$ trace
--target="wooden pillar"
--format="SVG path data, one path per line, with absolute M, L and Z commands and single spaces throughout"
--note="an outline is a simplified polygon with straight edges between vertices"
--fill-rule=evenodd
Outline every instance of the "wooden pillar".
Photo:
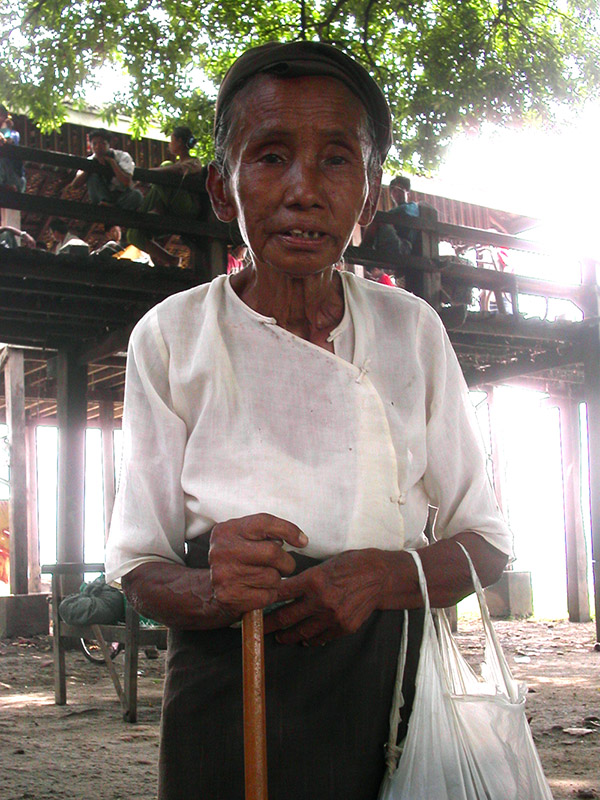
M 41 579 L 38 522 L 38 508 L 37 495 L 38 491 L 37 480 L 36 426 L 31 424 L 26 427 L 27 485 L 28 536 L 29 593 L 41 593 Z
M 57 561 L 62 562 L 83 562 L 84 548 L 84 480 L 85 458 L 85 435 L 87 416 L 86 390 L 87 386 L 87 365 L 80 365 L 75 354 L 71 351 L 59 350 L 57 357 L 57 406 L 58 432 L 58 492 L 57 515 Z M 77 578 L 69 584 L 77 589 Z
M 486 387 L 489 418 L 491 457 L 492 461 L 493 481 L 493 485 L 498 505 L 505 517 L 507 516 L 506 511 L 504 486 L 505 466 L 505 460 L 502 439 L 498 435 L 499 426 L 497 417 L 495 391 L 493 386 Z
M 10 474 L 9 522 L 10 540 L 10 593 L 19 595 L 28 593 L 27 503 L 27 479 L 24 389 L 24 363 L 23 350 L 9 347 L 5 367 L 5 383 L 9 448 Z
M 107 540 L 115 495 L 114 462 L 114 410 L 112 401 L 102 401 L 100 404 L 100 423 L 102 434 L 103 468 L 104 517 L 105 529 L 105 541 Z
M 21 231 L 21 210 L 2 208 L 0 210 L 0 225 L 14 227 Z
M 441 305 L 441 275 L 440 271 L 432 272 L 410 270 L 407 276 L 407 289 L 425 300 L 437 310 Z M 422 256 L 426 258 L 436 258 L 439 254 L 439 237 L 435 229 L 437 225 L 437 211 L 430 206 L 420 206 L 420 217 L 422 221 L 431 222 L 431 230 L 424 230 L 420 232 L 419 240 L 413 249 L 413 254 Z
M 579 404 L 573 400 L 566 400 L 559 403 L 562 458 L 565 528 L 567 586 L 567 599 L 570 622 L 588 622 L 590 618 L 589 598 L 587 580 L 588 567 L 586 546 L 581 506 L 581 458 L 579 412 Z
M 587 417 L 591 512 L 592 550 L 592 561 L 594 580 L 594 594 L 596 637 L 597 643 L 600 643 L 600 325 L 596 322 L 589 330 L 589 340 L 585 352 L 584 368 L 585 372 L 584 383 Z M 583 263 L 583 283 L 590 288 L 590 296 L 585 305 L 585 315 L 598 317 L 600 313 L 600 298 L 598 293 L 597 268 L 596 262 L 589 260 Z

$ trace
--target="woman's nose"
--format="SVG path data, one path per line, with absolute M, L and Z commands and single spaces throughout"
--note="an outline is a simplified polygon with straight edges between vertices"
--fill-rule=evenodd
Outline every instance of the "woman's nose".
M 322 189 L 322 177 L 317 164 L 308 160 L 296 159 L 287 171 L 287 183 L 285 197 L 285 203 L 289 206 L 298 206 L 304 208 L 319 206 L 323 206 Z

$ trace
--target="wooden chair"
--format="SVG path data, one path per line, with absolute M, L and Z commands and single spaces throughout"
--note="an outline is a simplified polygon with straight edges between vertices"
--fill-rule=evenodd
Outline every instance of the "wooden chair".
M 96 640 L 100 647 L 107 667 L 123 710 L 123 719 L 127 722 L 133 723 L 137 721 L 137 687 L 138 653 L 139 648 L 154 646 L 162 649 L 166 649 L 167 637 L 167 628 L 163 626 L 147 628 L 140 626 L 140 617 L 131 604 L 127 603 L 125 624 L 76 626 L 65 623 L 60 617 L 58 611 L 60 603 L 63 598 L 62 587 L 62 575 L 81 576 L 85 573 L 104 572 L 104 564 L 66 563 L 43 565 L 42 572 L 52 574 L 51 591 L 51 614 L 53 634 L 53 658 L 55 701 L 56 705 L 65 705 L 67 701 L 66 686 L 65 651 L 66 640 L 83 638 Z M 107 642 L 119 642 L 124 644 L 124 664 L 122 684 L 109 652 Z

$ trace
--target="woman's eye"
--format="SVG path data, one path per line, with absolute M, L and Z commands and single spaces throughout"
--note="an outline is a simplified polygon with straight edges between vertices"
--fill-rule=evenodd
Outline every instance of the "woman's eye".
M 328 163 L 334 166 L 342 165 L 347 163 L 347 159 L 340 155 L 335 155 L 333 156 L 332 156 L 327 159 Z
M 260 161 L 265 163 L 272 164 L 280 163 L 283 159 L 275 153 L 268 153 L 261 156 Z

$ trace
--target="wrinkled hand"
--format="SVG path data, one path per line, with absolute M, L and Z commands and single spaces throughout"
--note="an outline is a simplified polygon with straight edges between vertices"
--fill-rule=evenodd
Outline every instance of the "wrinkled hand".
M 308 569 L 298 575 L 281 582 L 277 600 L 295 600 L 265 617 L 265 633 L 277 631 L 277 640 L 284 644 L 304 643 L 311 646 L 320 645 L 339 637 L 356 632 L 379 605 L 380 597 L 390 573 L 384 554 L 376 548 L 347 552 L 331 558 L 319 565 Z
M 297 548 L 305 547 L 308 541 L 304 533 L 294 524 L 269 514 L 258 514 L 218 523 L 212 530 L 210 539 L 209 562 L 214 601 L 228 614 L 237 619 L 245 612 L 265 607 L 276 601 L 283 577 L 292 574 L 296 565 L 293 556 L 282 548 L 283 541 Z

